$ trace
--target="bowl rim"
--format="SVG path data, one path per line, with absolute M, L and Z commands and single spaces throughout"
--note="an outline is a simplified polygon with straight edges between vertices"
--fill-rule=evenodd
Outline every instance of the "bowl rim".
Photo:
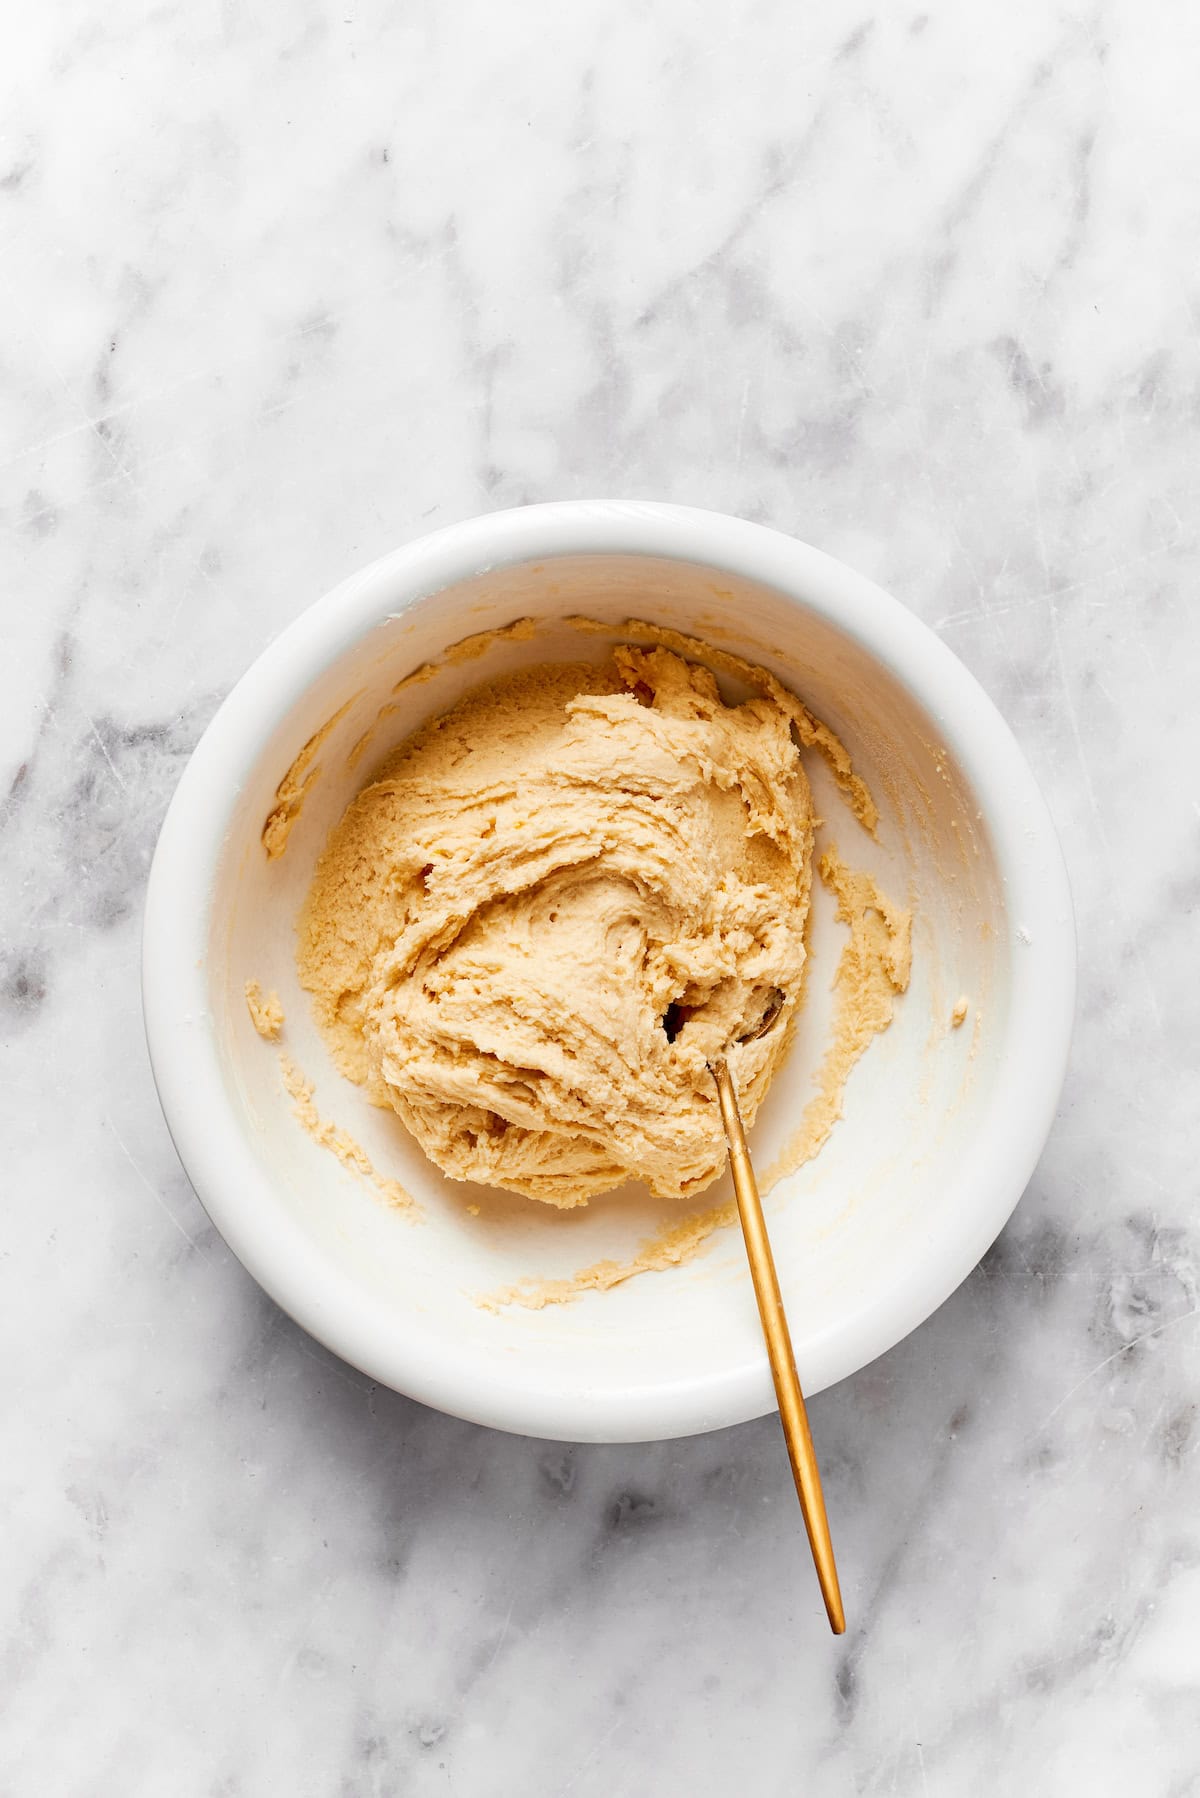
M 153 1078 L 176 1150 L 211 1221 L 254 1279 L 306 1331 L 370 1377 L 452 1415 L 518 1433 L 564 1440 L 637 1441 L 684 1435 L 746 1421 L 775 1406 L 765 1354 L 713 1374 L 613 1390 L 556 1383 L 552 1365 L 521 1374 L 450 1347 L 431 1360 L 419 1323 L 367 1294 L 317 1250 L 295 1219 L 271 1202 L 272 1184 L 249 1146 L 226 1089 L 210 1019 L 207 984 L 210 902 L 215 871 L 240 789 L 273 732 L 321 673 L 381 621 L 450 586 L 500 567 L 589 553 L 663 557 L 759 582 L 833 625 L 877 660 L 932 718 L 980 802 L 1016 938 L 1006 1032 L 992 1087 L 967 1158 L 971 1199 L 919 1269 L 881 1303 L 848 1312 L 817 1336 L 796 1335 L 797 1357 L 810 1395 L 851 1374 L 894 1346 L 948 1298 L 991 1246 L 1018 1203 L 1049 1134 L 1065 1074 L 1074 1011 L 1075 929 L 1066 868 L 1049 811 L 1011 731 L 972 674 L 923 621 L 869 579 L 810 545 L 770 528 L 719 513 L 649 501 L 567 501 L 518 508 L 468 519 L 412 541 L 356 572 L 306 609 L 267 646 L 230 692 L 192 752 L 167 811 L 150 869 L 143 922 L 142 985 L 144 1019 Z

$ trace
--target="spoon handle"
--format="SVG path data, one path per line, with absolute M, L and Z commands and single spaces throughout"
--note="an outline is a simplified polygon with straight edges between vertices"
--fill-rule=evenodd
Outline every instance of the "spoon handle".
M 844 1612 L 820 1476 L 762 1207 L 727 1060 L 721 1059 L 711 1063 L 729 1148 L 731 1173 L 782 1425 L 807 1534 L 831 1628 L 836 1635 L 845 1632 Z

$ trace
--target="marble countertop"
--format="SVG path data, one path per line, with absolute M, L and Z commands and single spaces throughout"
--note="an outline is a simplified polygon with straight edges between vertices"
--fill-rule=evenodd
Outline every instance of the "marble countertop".
M 1200 1340 L 1195 1155 L 1200 788 L 1197 428 L 1200 417 L 1200 119 L 1194 103 L 1196 16 L 1187 2 L 899 7 L 511 2 L 307 0 L 276 8 L 68 0 L 5 20 L 0 129 L 0 740 L 4 1157 L 0 1791 L 121 1798 L 744 1795 L 1185 1794 L 1200 1792 Z M 1071 867 L 1082 943 L 1077 1040 L 1057 1125 L 1014 1221 L 974 1276 L 915 1337 L 813 1405 L 853 1629 L 835 1645 L 821 1616 L 774 1420 L 669 1445 L 579 1449 L 488 1434 L 377 1388 L 315 1346 L 266 1300 L 215 1235 L 175 1160 L 143 1051 L 137 975 L 141 894 L 159 820 L 188 753 L 231 682 L 290 617 L 351 569 L 439 523 L 524 500 L 601 494 L 676 499 L 768 521 L 846 558 L 899 595 L 963 657 L 1008 716 L 1048 795 Z

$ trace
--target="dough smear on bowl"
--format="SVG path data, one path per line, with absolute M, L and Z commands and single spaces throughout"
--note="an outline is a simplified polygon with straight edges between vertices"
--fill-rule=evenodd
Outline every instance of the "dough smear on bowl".
M 532 667 L 476 689 L 401 745 L 332 830 L 299 921 L 299 974 L 340 1069 L 398 1114 L 432 1160 L 450 1177 L 494 1185 L 566 1207 L 637 1177 L 660 1196 L 683 1198 L 712 1184 L 725 1166 L 725 1143 L 707 1060 L 759 1019 L 773 987 L 786 994 L 782 1018 L 766 1036 L 730 1051 L 744 1119 L 752 1122 L 787 1043 L 789 1021 L 799 1001 L 813 860 L 813 806 L 788 710 L 769 694 L 727 706 L 711 673 L 665 648 L 618 647 L 607 662 Z

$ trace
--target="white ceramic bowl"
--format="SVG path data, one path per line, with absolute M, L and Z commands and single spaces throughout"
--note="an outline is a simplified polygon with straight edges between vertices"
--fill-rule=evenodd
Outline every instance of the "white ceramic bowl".
M 812 772 L 819 810 L 848 861 L 870 868 L 886 891 L 915 908 L 911 988 L 848 1081 L 844 1116 L 818 1159 L 775 1188 L 767 1208 L 803 1382 L 811 1394 L 857 1370 L 921 1323 L 967 1275 L 1007 1221 L 1042 1150 L 1064 1074 L 1073 1003 L 1074 935 L 1065 869 L 1048 814 L 1013 737 L 974 679 L 926 627 L 873 584 L 803 543 L 733 518 L 658 504 L 564 503 L 495 514 L 446 529 L 386 556 L 311 607 L 256 661 L 219 710 L 186 769 L 162 829 L 149 884 L 144 937 L 144 1005 L 152 1064 L 167 1121 L 184 1164 L 214 1223 L 255 1278 L 305 1329 L 370 1376 L 453 1414 L 509 1430 L 580 1440 L 649 1440 L 725 1426 L 769 1411 L 774 1399 L 739 1235 L 727 1229 L 693 1262 L 557 1308 L 485 1311 L 475 1298 L 527 1275 L 565 1275 L 608 1254 L 626 1258 L 664 1210 L 634 1191 L 568 1214 L 446 1182 L 392 1119 L 336 1074 L 311 1021 L 293 966 L 293 920 L 327 832 L 382 751 L 477 680 L 534 660 L 604 655 L 608 643 L 560 622 L 576 612 L 618 625 L 631 613 L 707 637 L 771 668 L 841 734 L 882 808 L 878 842 L 847 817 L 819 765 Z M 424 1222 L 402 1218 L 301 1131 L 282 1088 L 277 1053 L 253 1032 L 242 996 L 248 976 L 282 994 L 288 1052 L 316 1083 L 316 1104 L 420 1199 Z M 818 899 L 807 1012 L 752 1137 L 761 1167 L 797 1123 L 823 1045 L 841 928 Z M 407 690 L 355 767 L 347 757 L 401 677 L 457 640 L 528 614 L 544 622 L 534 642 L 506 641 Z M 350 701 L 316 758 L 318 773 L 282 858 L 268 862 L 259 838 L 279 781 L 306 740 Z M 950 1011 L 961 994 L 971 1002 L 967 1024 L 951 1030 Z

